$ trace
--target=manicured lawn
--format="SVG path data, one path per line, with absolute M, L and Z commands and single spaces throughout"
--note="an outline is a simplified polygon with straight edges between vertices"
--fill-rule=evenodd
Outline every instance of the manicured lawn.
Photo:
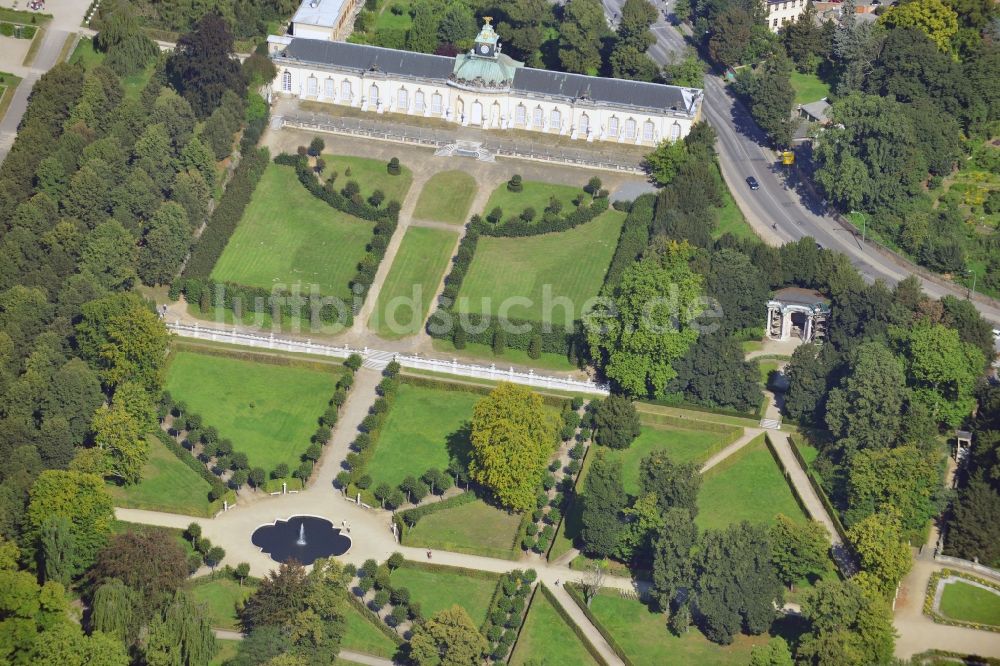
M 830 86 L 821 80 L 814 74 L 804 74 L 793 70 L 791 74 L 791 84 L 795 92 L 794 104 L 804 104 L 817 101 L 829 95 L 830 91 Z
M 270 163 L 267 167 L 240 222 L 212 272 L 213 279 L 269 289 L 276 284 L 289 286 L 300 282 L 302 293 L 308 293 L 314 284 L 323 295 L 346 296 L 350 293 L 348 286 L 372 236 L 373 223 L 340 212 L 310 194 L 299 182 L 293 168 Z
M 485 216 L 498 206 L 502 209 L 504 220 L 517 216 L 528 207 L 534 208 L 539 219 L 544 210 L 549 204 L 550 198 L 554 196 L 563 204 L 563 211 L 567 212 L 573 208 L 572 200 L 579 195 L 589 196 L 582 191 L 583 182 L 579 187 L 535 181 L 524 180 L 522 191 L 516 193 L 508 190 L 506 182 L 498 186 L 492 193 L 485 208 L 481 213 Z
M 506 317 L 544 321 L 567 326 L 580 317 L 585 303 L 598 294 L 615 248 L 625 214 L 617 211 L 609 210 L 593 220 L 572 230 L 529 237 L 484 237 L 480 239 L 474 257 L 459 294 L 457 308 L 460 312 L 496 314 L 503 309 Z M 513 297 L 528 298 L 531 305 L 504 302 Z M 562 307 L 562 299 L 570 299 L 572 308 Z M 542 302 L 544 293 L 549 306 Z
M 513 554 L 513 543 L 520 521 L 520 516 L 493 507 L 480 500 L 427 515 L 407 534 L 406 545 L 499 557 Z
M 806 518 L 796 502 L 791 490 L 780 469 L 767 448 L 762 435 L 705 474 L 698 497 L 698 514 L 695 520 L 700 529 L 722 529 L 730 524 L 744 520 L 759 523 L 772 524 L 776 514 L 781 513 L 797 521 L 805 522 Z
M 418 333 L 423 329 L 423 323 L 429 311 L 431 303 L 446 269 L 457 239 L 457 234 L 445 230 L 422 227 L 411 227 L 406 230 L 401 245 L 379 294 L 375 309 L 367 325 L 385 339 L 397 339 Z
M 755 238 L 755 234 L 743 215 L 735 201 L 724 180 L 720 176 L 719 180 L 722 193 L 723 205 L 718 211 L 717 223 L 712 234 L 713 238 L 719 238 L 728 233 L 738 238 Z
M 963 582 L 952 582 L 945 586 L 941 597 L 940 610 L 947 617 L 956 620 L 989 625 L 1000 626 L 1000 594 L 988 591 L 976 586 Z
M 412 19 L 409 12 L 410 8 L 410 3 L 403 0 L 389 0 L 383 7 L 376 19 L 374 28 L 375 32 L 390 29 L 394 29 L 405 30 L 409 29 L 412 23 Z M 395 14 L 391 11 L 393 7 L 397 7 L 402 10 L 400 14 Z
M 21 78 L 10 73 L 6 72 L 0 72 L 0 119 L 3 118 L 13 98 L 15 91 L 21 80 Z
M 499 576 L 491 576 L 484 578 L 473 577 L 457 572 L 448 572 L 440 570 L 429 571 L 405 565 L 393 572 L 391 578 L 394 587 L 407 587 L 411 594 L 411 599 L 419 603 L 424 617 L 430 617 L 439 611 L 457 604 L 466 610 L 477 627 L 485 621 L 491 599 Z
M 643 425 L 640 434 L 627 449 L 621 450 L 604 449 L 608 458 L 619 458 L 622 462 L 624 487 L 627 492 L 634 495 L 639 493 L 639 468 L 642 459 L 655 450 L 665 449 L 675 462 L 688 462 L 701 463 L 721 447 L 724 436 L 718 433 L 660 427 Z
M 340 374 L 333 368 L 328 372 L 293 366 L 286 366 L 180 351 L 174 355 L 167 370 L 166 387 L 176 401 L 185 401 L 190 411 L 201 415 L 205 424 L 216 427 L 221 437 L 232 439 L 235 450 L 247 453 L 251 467 L 259 466 L 269 471 L 282 461 L 294 469 L 298 467 L 301 455 L 309 445 L 310 436 L 315 432 L 318 418 L 326 408 Z
M 461 225 L 468 221 L 471 203 L 477 191 L 476 181 L 473 177 L 462 171 L 453 170 L 436 173 L 426 183 L 421 192 L 413 214 L 415 218 Z
M 476 394 L 410 385 L 403 383 L 384 423 L 374 454 L 366 468 L 376 485 L 383 482 L 395 487 L 408 475 L 420 476 L 432 466 L 444 471 L 455 452 L 465 455 L 469 445 L 462 426 L 471 419 L 474 405 L 483 397 Z
M 683 637 L 677 637 L 666 628 L 667 618 L 665 614 L 651 612 L 647 606 L 636 600 L 624 598 L 614 593 L 601 593 L 594 598 L 591 604 L 591 610 L 636 666 L 652 666 L 660 664 L 730 666 L 744 666 L 749 663 L 750 653 L 754 645 L 766 643 L 769 639 L 769 635 L 755 636 L 737 635 L 731 645 L 723 646 L 710 642 L 693 626 Z
M 774 360 L 760 360 L 758 362 L 760 374 L 761 385 L 767 387 L 771 371 L 776 371 L 781 363 L 780 361 Z
M 147 439 L 149 450 L 149 457 L 143 468 L 141 483 L 131 486 L 108 485 L 116 506 L 129 508 L 155 510 L 188 515 L 207 516 L 210 509 L 208 494 L 211 488 L 205 480 L 180 460 L 157 438 L 150 435 Z
M 377 188 L 384 193 L 386 203 L 393 200 L 402 203 L 412 181 L 412 172 L 405 164 L 401 164 L 401 173 L 396 176 L 388 175 L 387 170 L 387 162 L 369 158 L 339 155 L 323 154 L 326 166 L 322 175 L 324 180 L 335 171 L 339 174 L 334 184 L 340 189 L 351 179 L 359 183 L 361 195 L 367 199 Z M 349 167 L 351 173 L 348 177 L 346 172 Z
M 106 57 L 104 53 L 96 51 L 92 38 L 84 37 L 79 42 L 69 60 L 72 63 L 81 63 L 85 69 L 90 70 L 100 65 Z M 144 71 L 121 78 L 122 87 L 126 98 L 136 99 L 151 77 L 155 69 L 155 62 L 148 65 Z
M 345 618 L 346 626 L 342 646 L 345 649 L 387 658 L 391 658 L 397 650 L 396 644 L 376 627 L 353 606 L 348 604 L 345 611 Z M 341 663 L 339 659 L 336 663 Z
M 457 350 L 451 341 L 434 338 L 432 342 L 435 351 L 447 352 L 459 360 L 483 364 L 495 363 L 498 368 L 505 369 L 515 365 L 541 370 L 561 372 L 573 372 L 579 370 L 574 364 L 570 363 L 565 355 L 544 352 L 539 359 L 531 359 L 525 350 L 507 348 L 503 354 L 499 355 L 494 354 L 491 345 L 468 342 L 463 350 Z
M 208 608 L 208 616 L 212 626 L 216 628 L 231 630 L 238 630 L 239 622 L 236 612 L 236 605 L 246 600 L 253 592 L 255 588 L 246 583 L 241 587 L 237 581 L 220 576 L 214 579 L 203 578 L 195 581 L 190 588 L 190 592 L 195 602 L 205 604 Z
M 571 664 L 575 666 L 592 665 L 596 666 L 597 662 L 570 627 L 541 592 L 536 592 L 521 632 L 510 659 L 509 664 L 513 666 L 532 664 L 550 665 L 554 666 Z

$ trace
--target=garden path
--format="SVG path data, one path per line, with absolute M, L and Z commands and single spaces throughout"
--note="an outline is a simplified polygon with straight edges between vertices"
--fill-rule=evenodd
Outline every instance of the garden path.
M 731 444 L 709 458 L 701 467 L 700 472 L 703 474 L 737 452 L 748 444 L 755 438 L 765 431 L 759 428 L 744 428 L 744 434 Z

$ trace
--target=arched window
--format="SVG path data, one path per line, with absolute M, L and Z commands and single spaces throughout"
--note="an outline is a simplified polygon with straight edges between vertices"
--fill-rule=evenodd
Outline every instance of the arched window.
M 579 128 L 579 132 L 584 135 L 589 134 L 589 116 L 585 113 L 580 117 Z
M 544 123 L 544 113 L 541 107 L 536 107 L 533 112 L 533 117 L 532 122 L 533 126 L 540 128 Z
M 626 120 L 624 127 L 624 135 L 626 139 L 634 139 L 636 135 L 636 121 L 631 118 Z
M 557 130 L 561 128 L 562 121 L 561 116 L 561 112 L 557 109 L 553 109 L 550 113 L 550 118 L 549 123 L 550 127 Z
M 679 139 L 681 134 L 681 126 L 676 122 L 671 126 L 670 135 L 671 141 L 675 141 Z
M 350 102 L 352 95 L 352 89 L 351 82 L 345 79 L 341 82 L 340 89 L 340 98 L 345 101 Z
M 425 109 L 425 96 L 422 90 L 416 90 L 414 97 L 414 105 L 416 113 L 424 113 Z
M 435 114 L 440 115 L 442 111 L 442 96 L 438 93 L 434 92 L 431 97 L 431 113 Z
M 379 89 L 377 85 L 371 84 L 369 92 L 369 104 L 377 105 L 379 101 Z
M 292 88 L 292 77 L 291 72 L 286 70 L 282 75 L 282 90 L 286 92 L 290 92 Z
M 316 96 L 318 83 L 316 77 L 310 76 L 307 80 L 307 95 L 312 96 Z
M 515 110 L 515 124 L 520 126 L 524 126 L 527 120 L 526 115 L 526 108 L 523 104 L 519 104 Z
M 643 141 L 653 141 L 654 137 L 654 123 L 647 120 L 643 125 Z
M 397 106 L 399 111 L 407 110 L 409 105 L 409 101 L 408 92 L 405 88 L 398 89 L 397 98 Z
M 616 116 L 612 116 L 609 120 L 608 129 L 608 135 L 612 137 L 617 137 L 619 133 L 619 120 Z
M 324 83 L 324 96 L 332 99 L 335 95 L 335 81 L 331 78 L 327 78 Z

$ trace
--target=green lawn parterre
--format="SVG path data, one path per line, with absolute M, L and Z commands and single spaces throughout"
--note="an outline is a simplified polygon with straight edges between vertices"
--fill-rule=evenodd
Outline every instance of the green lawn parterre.
M 791 74 L 791 84 L 795 94 L 794 102 L 796 105 L 814 102 L 829 96 L 830 92 L 830 86 L 819 78 L 816 74 L 793 71 Z
M 469 576 L 457 570 L 453 572 L 440 569 L 427 570 L 405 564 L 391 574 L 391 579 L 393 587 L 405 587 L 409 589 L 413 601 L 419 602 L 423 616 L 429 617 L 456 604 L 465 609 L 477 627 L 485 621 L 499 575 L 489 575 L 482 577 Z
M 569 326 L 580 317 L 587 302 L 598 294 L 616 246 L 625 213 L 610 209 L 593 220 L 569 230 L 528 237 L 480 237 L 475 254 L 461 288 L 455 308 L 457 312 L 502 314 L 507 318 L 544 321 L 543 294 L 546 287 L 555 306 L 551 308 L 551 324 Z M 568 298 L 573 305 L 568 314 L 557 299 Z M 530 298 L 530 305 L 508 302 L 513 297 Z
M 583 192 L 582 185 L 578 187 L 537 181 L 522 180 L 523 188 L 521 192 L 512 192 L 508 190 L 506 182 L 499 185 L 491 194 L 486 206 L 481 213 L 485 217 L 498 205 L 502 210 L 504 219 L 519 215 L 528 207 L 534 208 L 539 219 L 542 215 L 544 210 L 549 204 L 551 197 L 555 196 L 563 205 L 563 212 L 567 212 L 573 208 L 572 200 L 580 195 L 588 196 Z
M 410 546 L 431 548 L 496 557 L 514 556 L 514 541 L 521 519 L 520 515 L 509 513 L 489 505 L 480 499 L 470 503 L 436 512 L 423 517 L 407 534 L 405 543 Z
M 342 643 L 342 648 L 385 658 L 391 658 L 397 650 L 397 645 L 356 608 L 352 604 L 347 604 L 345 612 L 345 633 Z M 341 663 L 340 659 L 335 663 Z
M 184 401 L 191 412 L 200 413 L 205 424 L 216 427 L 221 437 L 231 439 L 235 450 L 247 453 L 251 467 L 259 466 L 270 472 L 278 463 L 287 463 L 292 470 L 296 468 L 317 426 L 317 420 L 326 408 L 342 373 L 335 365 L 327 372 L 310 368 L 272 364 L 178 350 L 171 356 L 166 375 L 166 387 L 175 401 Z
M 744 520 L 757 523 L 772 524 L 776 514 L 781 513 L 798 522 L 807 521 L 788 484 L 766 445 L 762 435 L 704 474 L 698 497 L 698 514 L 695 521 L 700 529 L 722 529 L 730 524 Z
M 256 589 L 254 585 L 246 583 L 241 587 L 237 581 L 220 575 L 214 578 L 203 578 L 195 580 L 190 588 L 190 593 L 196 603 L 206 604 L 208 611 L 208 617 L 212 627 L 227 630 L 237 630 L 239 626 L 239 621 L 236 610 L 237 604 L 244 602 Z
M 198 474 L 180 460 L 156 437 L 150 435 L 146 437 L 149 449 L 149 457 L 142 470 L 141 482 L 131 486 L 108 485 L 116 506 L 120 507 L 161 511 L 188 515 L 209 516 L 211 504 L 208 499 L 210 485 Z
M 769 635 L 756 636 L 736 635 L 732 644 L 724 646 L 710 642 L 694 626 L 682 637 L 676 636 L 667 629 L 667 618 L 665 614 L 651 612 L 647 606 L 637 600 L 624 598 L 615 592 L 606 591 L 599 594 L 593 599 L 590 609 L 604 627 L 613 637 L 636 666 L 658 666 L 664 664 L 683 666 L 744 666 L 748 664 L 753 646 L 766 643 L 769 639 Z
M 387 416 L 371 459 L 366 467 L 367 473 L 371 475 L 375 485 L 383 482 L 395 487 L 408 475 L 420 476 L 430 467 L 445 470 L 454 452 L 466 453 L 469 443 L 461 434 L 463 425 L 471 419 L 474 406 L 483 396 L 470 392 L 444 390 L 404 383 L 400 387 Z
M 540 358 L 536 359 L 529 357 L 526 350 L 507 348 L 503 354 L 495 354 L 490 345 L 471 342 L 467 342 L 465 348 L 457 351 L 452 341 L 448 340 L 433 338 L 432 344 L 435 351 L 446 352 L 461 362 L 488 363 L 494 363 L 499 368 L 503 370 L 515 365 L 540 370 L 546 370 L 558 372 L 574 372 L 579 370 L 576 365 L 570 363 L 566 355 L 546 352 L 542 353 Z
M 1000 592 L 987 590 L 966 582 L 959 581 L 946 584 L 943 590 L 939 607 L 941 614 L 952 620 L 996 626 L 1000 627 Z
M 383 191 L 386 202 L 394 200 L 402 204 L 412 181 L 412 172 L 405 164 L 401 164 L 401 174 L 394 176 L 387 173 L 387 162 L 369 158 L 343 155 L 323 154 L 326 165 L 321 177 L 325 181 L 335 170 L 338 174 L 335 184 L 338 190 L 344 187 L 350 179 L 359 183 L 361 195 L 367 199 L 377 188 Z M 351 175 L 345 175 L 348 167 L 351 171 Z
M 423 330 L 423 325 L 456 243 L 458 234 L 444 230 L 424 227 L 410 227 L 406 231 L 386 279 L 379 293 L 375 308 L 368 322 L 368 327 L 387 339 L 397 339 L 418 333 Z
M 462 171 L 452 170 L 436 173 L 425 183 L 416 204 L 413 216 L 418 219 L 429 220 L 459 225 L 465 224 L 469 220 L 470 207 L 478 189 L 474 177 Z
M 622 461 L 623 481 L 626 492 L 634 495 L 639 493 L 639 469 L 641 460 L 655 450 L 661 449 L 666 450 L 674 462 L 688 462 L 701 463 L 719 449 L 726 438 L 724 434 L 647 425 L 643 425 L 640 434 L 627 449 L 617 450 L 603 449 L 609 458 L 617 458 Z
M 301 282 L 303 292 L 308 293 L 314 284 L 321 294 L 344 297 L 350 295 L 349 284 L 372 236 L 374 223 L 351 216 L 337 210 L 311 195 L 300 183 L 293 168 L 270 163 L 267 167 L 253 194 L 244 214 L 212 272 L 212 279 L 265 288 L 280 284 L 288 287 Z
M 582 666 L 597 666 L 597 662 L 563 618 L 558 613 L 549 601 L 540 591 L 536 591 L 519 637 L 510 658 L 509 665 L 514 666 L 561 666 L 565 665 Z

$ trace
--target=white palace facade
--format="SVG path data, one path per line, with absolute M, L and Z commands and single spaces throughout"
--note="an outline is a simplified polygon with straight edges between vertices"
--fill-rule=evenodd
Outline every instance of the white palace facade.
M 471 51 L 454 58 L 338 41 L 289 36 L 269 36 L 269 52 L 278 72 L 271 86 L 271 94 L 346 106 L 377 114 L 391 113 L 436 118 L 489 131 L 516 129 L 549 133 L 586 141 L 602 141 L 652 146 L 665 139 L 676 140 L 685 137 L 701 116 L 703 93 L 700 89 L 548 71 L 528 67 L 501 52 L 498 36 L 487 20 Z

